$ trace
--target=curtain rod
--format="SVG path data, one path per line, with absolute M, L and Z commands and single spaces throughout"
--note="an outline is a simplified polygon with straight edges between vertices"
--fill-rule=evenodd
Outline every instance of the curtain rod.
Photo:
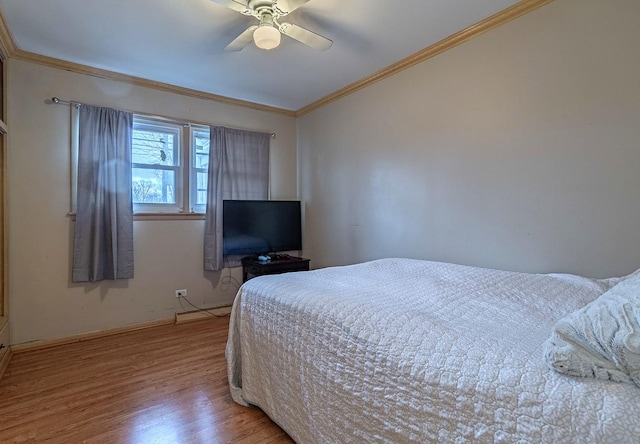
M 46 103 L 66 105 L 72 105 L 78 107 L 84 104 L 80 102 L 58 99 L 60 98 L 54 96 L 50 100 L 45 100 Z M 169 118 L 167 117 L 143 113 L 138 112 L 128 111 L 139 115 L 143 115 L 147 117 L 151 117 L 168 120 L 175 121 L 180 119 Z M 211 124 L 199 122 L 185 122 L 190 125 L 193 124 L 201 125 L 210 126 Z M 271 138 L 276 139 L 276 133 L 270 133 Z M 231 128 L 236 129 L 246 131 L 246 129 L 240 128 Z

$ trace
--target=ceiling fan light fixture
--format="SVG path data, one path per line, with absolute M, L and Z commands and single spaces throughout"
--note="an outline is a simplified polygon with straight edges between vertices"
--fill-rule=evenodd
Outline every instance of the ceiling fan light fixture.
M 273 26 L 269 24 L 262 24 L 254 31 L 253 36 L 254 41 L 257 47 L 262 49 L 269 50 L 273 49 L 280 45 L 281 37 L 280 31 Z
M 280 23 L 279 19 L 306 4 L 309 0 L 211 0 L 241 13 L 259 20 L 259 24 L 252 25 L 247 28 L 225 47 L 225 51 L 236 52 L 241 50 L 253 41 L 258 48 L 266 50 L 274 49 L 280 45 L 282 34 L 316 50 L 323 51 L 329 49 L 333 43 L 330 39 L 295 24 L 286 22 Z

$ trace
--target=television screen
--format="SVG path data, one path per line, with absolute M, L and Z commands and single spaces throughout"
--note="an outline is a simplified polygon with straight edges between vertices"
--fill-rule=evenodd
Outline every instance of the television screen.
M 223 250 L 225 255 L 244 255 L 265 254 L 302 249 L 301 220 L 301 206 L 300 201 L 254 200 L 223 200 Z

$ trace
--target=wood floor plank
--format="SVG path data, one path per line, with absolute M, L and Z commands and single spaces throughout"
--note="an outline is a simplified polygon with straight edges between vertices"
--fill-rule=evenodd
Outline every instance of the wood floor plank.
M 0 442 L 101 443 L 289 443 L 294 442 L 259 409 L 243 407 L 233 402 L 229 393 L 224 352 L 228 328 L 228 316 L 175 325 L 165 325 L 38 350 L 21 352 L 14 355 L 0 383 Z

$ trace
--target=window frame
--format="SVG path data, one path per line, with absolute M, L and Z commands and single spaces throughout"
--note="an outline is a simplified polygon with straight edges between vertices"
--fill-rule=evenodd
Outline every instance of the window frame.
M 174 202 L 166 203 L 160 203 L 156 202 L 152 203 L 134 202 L 133 205 L 134 213 L 178 213 L 183 212 L 183 185 L 184 187 L 183 170 L 185 153 L 183 141 L 184 137 L 183 132 L 183 126 L 174 122 L 163 121 L 133 114 L 133 125 L 132 138 L 136 131 L 140 131 L 159 132 L 167 134 L 173 134 L 174 138 L 174 164 L 170 165 L 146 163 L 134 163 L 132 154 L 132 173 L 134 169 L 170 171 L 174 173 L 173 184 L 174 187 L 173 192 Z M 133 173 L 131 186 L 133 189 Z M 132 142 L 132 151 L 135 146 Z
M 205 125 L 190 124 L 188 130 L 188 137 L 190 141 L 190 155 L 188 173 L 188 181 L 189 185 L 188 196 L 190 207 L 189 213 L 206 213 L 206 193 L 208 190 L 208 159 L 207 162 L 207 168 L 197 167 L 197 158 L 198 154 L 196 151 L 197 148 L 196 139 L 199 133 L 208 133 L 208 148 L 206 153 L 207 157 L 209 156 L 210 142 L 210 128 Z M 198 173 L 204 173 L 207 183 L 207 187 L 202 190 L 198 189 Z M 200 205 L 197 198 L 198 191 L 205 191 L 205 202 Z
M 141 168 L 170 170 L 175 172 L 175 203 L 134 203 L 134 215 L 160 214 L 165 215 L 188 214 L 204 214 L 206 210 L 206 204 L 196 204 L 196 198 L 197 172 L 207 172 L 207 170 L 195 167 L 196 148 L 195 133 L 210 133 L 210 126 L 157 117 L 142 115 L 133 113 L 134 129 L 140 128 L 149 130 L 167 128 L 171 128 L 176 131 L 178 148 L 177 165 L 171 166 L 132 163 L 132 168 Z

